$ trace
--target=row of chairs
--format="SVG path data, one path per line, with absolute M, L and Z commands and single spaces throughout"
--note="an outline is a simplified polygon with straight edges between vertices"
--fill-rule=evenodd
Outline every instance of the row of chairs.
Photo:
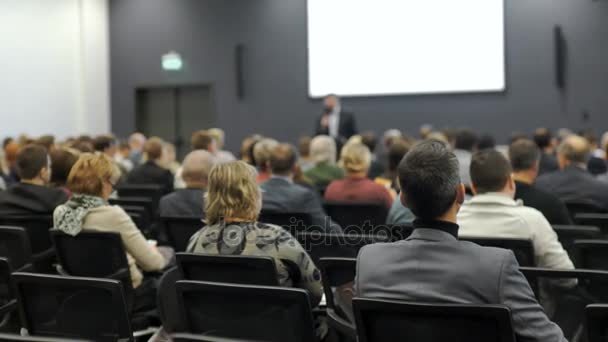
M 232 341 L 315 341 L 313 313 L 307 293 L 303 290 L 277 287 L 275 262 L 270 258 L 232 257 L 179 254 L 178 259 L 183 280 L 176 281 L 173 287 L 179 308 L 178 319 L 184 321 L 179 333 L 191 334 L 188 338 L 226 338 Z M 442 305 L 355 298 L 352 302 L 354 320 L 343 314 L 334 297 L 338 289 L 352 286 L 356 268 L 354 259 L 323 259 L 319 260 L 322 272 L 330 326 L 351 339 L 357 338 L 361 341 L 392 341 L 397 340 L 420 341 L 515 341 L 508 308 L 502 306 L 456 305 Z M 15 273 L 12 278 L 19 297 L 20 312 L 29 334 L 86 338 L 97 341 L 132 340 L 122 286 L 120 281 Z M 567 292 L 569 296 L 577 295 L 582 299 L 578 306 L 565 304 L 550 317 L 563 328 L 567 338 L 581 332 L 580 325 L 585 325 L 589 342 L 603 341 L 608 321 L 608 306 L 596 303 L 606 303 L 608 271 L 565 271 L 530 268 L 521 268 L 541 302 L 540 283 L 547 279 L 578 279 L 578 288 Z M 43 313 L 36 303 L 57 301 L 57 311 Z M 51 316 L 56 318 L 51 322 L 47 321 Z M 93 303 L 96 310 L 89 310 Z

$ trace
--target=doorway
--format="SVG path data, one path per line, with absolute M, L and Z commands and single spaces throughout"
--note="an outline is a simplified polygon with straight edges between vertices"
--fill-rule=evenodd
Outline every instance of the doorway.
M 136 89 L 136 129 L 147 136 L 157 136 L 175 145 L 177 158 L 181 160 L 190 150 L 190 136 L 197 130 L 215 127 L 217 123 L 216 115 L 212 97 L 212 89 L 210 85 L 182 85 L 172 86 L 144 87 Z

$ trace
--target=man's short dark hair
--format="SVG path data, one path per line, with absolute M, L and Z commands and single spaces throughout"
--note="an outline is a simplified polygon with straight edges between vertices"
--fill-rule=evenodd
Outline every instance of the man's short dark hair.
M 293 168 L 296 162 L 297 156 L 295 148 L 289 144 L 279 144 L 272 150 L 269 161 L 272 174 L 284 175 L 290 172 Z
M 37 177 L 42 169 L 48 166 L 49 157 L 47 150 L 44 146 L 36 144 L 30 144 L 21 149 L 17 156 L 17 173 L 21 179 L 29 180 Z
M 452 206 L 456 199 L 458 188 L 461 182 L 459 176 L 459 164 L 456 157 L 443 142 L 435 140 L 425 140 L 417 144 L 408 152 L 399 165 L 398 170 L 400 185 L 407 199 L 408 206 L 415 216 L 422 219 L 436 219 L 445 214 Z
M 540 159 L 540 151 L 538 147 L 532 140 L 526 139 L 520 139 L 510 145 L 509 152 L 509 158 L 511 162 L 512 169 L 517 172 L 518 171 L 525 171 L 529 170 L 537 164 Z
M 550 146 L 552 138 L 552 135 L 550 131 L 546 128 L 538 128 L 534 133 L 533 139 L 537 146 L 541 149 L 543 149 Z
M 477 149 L 480 150 L 491 149 L 495 149 L 496 145 L 496 144 L 495 140 L 493 136 L 489 134 L 485 134 L 480 137 L 478 142 L 477 145 Z
M 149 161 L 154 161 L 160 159 L 162 155 L 163 140 L 157 137 L 151 137 L 153 138 L 148 139 L 144 145 L 144 151 L 146 154 Z
M 455 140 L 455 148 L 458 149 L 470 151 L 473 151 L 477 144 L 478 138 L 476 134 L 472 130 L 468 129 L 460 129 L 456 135 Z
M 378 140 L 374 132 L 366 132 L 361 135 L 361 142 L 365 145 L 367 146 L 371 153 L 374 153 Z
M 205 130 L 199 130 L 201 131 L 194 132 L 191 137 L 191 146 L 193 150 L 209 150 L 210 147 L 214 141 L 214 137 Z
M 470 167 L 471 180 L 475 189 L 478 194 L 501 191 L 505 186 L 512 172 L 512 169 L 510 164 L 506 157 L 501 153 L 495 150 L 483 150 L 473 154 Z
M 399 165 L 401 161 L 411 148 L 411 144 L 404 139 L 400 138 L 395 140 L 390 146 L 388 150 L 388 169 L 392 171 L 392 170 L 396 170 Z
M 113 137 L 106 135 L 100 135 L 102 136 L 98 136 L 93 140 L 93 144 L 95 151 L 97 151 L 102 152 L 111 147 L 115 145 L 115 141 Z

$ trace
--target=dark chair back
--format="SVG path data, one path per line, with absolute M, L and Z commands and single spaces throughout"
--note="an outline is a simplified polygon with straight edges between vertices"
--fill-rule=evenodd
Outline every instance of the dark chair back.
M 271 257 L 260 257 L 248 256 L 189 254 L 191 253 L 177 253 L 176 257 L 178 267 L 184 279 L 190 280 L 227 283 L 240 284 L 249 284 L 265 286 L 279 286 L 277 272 L 275 262 Z
M 74 339 L 69 339 L 64 337 L 60 338 L 45 337 L 29 336 L 23 336 L 10 334 L 6 334 L 0 333 L 0 342 L 19 342 L 23 341 L 30 342 L 93 342 L 92 340 Z
M 31 335 L 68 338 L 82 338 L 97 341 L 115 341 L 119 339 L 133 341 L 133 335 L 131 329 L 122 284 L 116 280 L 70 277 L 24 273 L 14 273 L 11 278 L 17 294 L 21 319 L 24 326 Z
M 560 326 L 567 340 L 574 340 L 580 331 L 584 331 L 584 310 L 588 304 L 608 302 L 608 271 L 582 270 L 563 270 L 521 267 L 521 271 L 527 279 L 537 299 L 545 308 L 550 319 Z
M 29 239 L 26 231 L 22 228 L 18 227 L 0 226 L 0 257 L 4 257 L 8 259 L 13 269 L 18 269 L 32 262 L 32 257 Z
M 601 232 L 604 237 L 608 236 L 608 214 L 600 213 L 581 213 L 575 215 L 574 219 L 575 223 L 579 225 L 592 226 L 598 227 L 601 231 Z
M 361 227 L 368 225 L 375 226 L 385 224 L 388 213 L 388 209 L 384 205 L 375 203 L 364 203 L 342 202 L 325 202 L 323 206 L 327 214 L 344 229 L 350 226 Z
M 309 297 L 305 290 L 289 288 L 188 281 L 179 281 L 177 285 L 178 299 L 182 314 L 189 333 L 207 335 L 211 337 L 219 337 L 241 339 L 252 341 L 285 342 L 307 342 L 316 341 Z
M 608 341 L 608 304 L 593 304 L 587 306 L 585 311 L 585 315 L 587 324 L 587 342 L 603 342 Z
M 309 213 L 288 213 L 280 212 L 262 211 L 258 219 L 259 222 L 267 223 L 281 226 L 288 231 L 293 235 L 308 230 L 306 229 L 312 225 L 312 219 Z
M 606 213 L 606 210 L 604 208 L 600 207 L 594 202 L 586 200 L 568 200 L 564 202 L 572 218 L 574 218 L 577 214 L 586 213 Z
M 249 342 L 249 340 L 235 339 L 221 338 L 199 335 L 184 333 L 179 333 L 171 335 L 171 337 L 173 342 Z
M 577 268 L 601 270 L 608 270 L 608 240 L 576 240 L 573 245 L 573 255 L 575 264 Z
M 53 227 L 53 220 L 51 216 L 33 216 L 13 217 L 6 217 L 0 218 L 0 225 L 18 227 L 23 228 L 26 232 L 29 239 L 29 246 L 31 247 L 32 261 L 36 267 L 37 271 L 42 272 L 48 272 L 52 271 L 52 266 L 55 256 L 49 234 L 49 230 Z
M 423 304 L 384 300 L 355 298 L 353 301 L 359 342 L 389 342 L 397 341 L 420 342 L 515 342 L 515 335 L 513 330 L 510 311 L 506 306 L 490 305 Z
M 158 286 L 157 297 L 157 306 L 164 330 L 168 333 L 186 330 L 183 322 L 180 318 L 180 313 L 177 298 L 177 294 L 176 285 L 177 281 L 183 280 L 181 273 L 177 267 L 173 267 L 165 272 L 160 279 Z
M 593 226 L 571 225 L 554 225 L 553 228 L 557 234 L 560 242 L 566 251 L 568 251 L 571 255 L 574 242 L 575 240 L 596 239 L 601 239 L 601 232 L 599 228 Z
M 51 230 L 51 236 L 56 249 L 58 260 L 63 272 L 71 276 L 84 277 L 106 278 L 115 279 L 121 281 L 125 289 L 128 307 L 132 308 L 133 290 L 131 276 L 125 250 L 119 233 L 88 231 L 81 231 L 78 235 L 74 236 L 69 235 L 57 230 Z
M 122 197 L 115 199 L 109 199 L 109 204 L 119 206 L 125 210 L 130 207 L 141 207 L 145 208 L 149 217 L 151 218 L 155 217 L 156 209 L 154 206 L 152 199 L 145 197 Z
M 132 184 L 122 184 L 116 188 L 117 190 L 119 198 L 127 198 L 132 197 L 147 198 L 151 200 L 152 204 L 152 214 L 155 215 L 157 211 L 159 202 L 164 193 L 165 190 L 163 185 L 154 185 Z
M 391 242 L 387 236 L 379 235 L 339 234 L 327 234 L 315 232 L 305 232 L 296 235 L 296 238 L 311 257 L 317 266 L 321 258 L 356 258 L 361 248 L 366 245 L 381 242 Z
M 173 247 L 176 252 L 183 252 L 187 249 L 190 238 L 204 226 L 201 217 L 161 217 L 161 221 L 163 222 L 163 228 L 168 240 L 169 244 Z
M 151 218 L 148 213 L 148 211 L 145 207 L 141 206 L 130 206 L 126 205 L 122 207 L 125 211 L 133 220 L 141 231 L 148 231 L 150 227 L 151 223 Z
M 354 325 L 354 318 L 352 308 L 352 299 L 354 295 L 354 281 L 356 273 L 356 259 L 348 258 L 320 258 L 319 267 L 321 271 L 325 297 L 327 305 L 328 323 L 333 328 L 341 335 L 347 338 L 356 339 L 356 331 Z
M 494 247 L 512 250 L 520 266 L 532 267 L 536 266 L 534 250 L 533 244 L 531 240 L 506 238 L 472 237 L 460 237 L 460 240 L 469 241 L 485 247 Z
M 8 259 L 4 258 L 0 258 L 0 331 L 5 331 L 10 330 L 9 326 L 15 322 L 13 313 L 16 311 L 17 307 L 16 302 L 11 283 L 11 275 L 13 271 Z

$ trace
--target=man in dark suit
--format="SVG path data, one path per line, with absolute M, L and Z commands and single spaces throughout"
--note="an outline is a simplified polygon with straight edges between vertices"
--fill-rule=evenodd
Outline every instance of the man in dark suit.
M 552 225 L 567 225 L 572 223 L 568 210 L 562 201 L 555 195 L 542 190 L 533 185 L 538 175 L 541 153 L 538 147 L 533 141 L 526 139 L 521 139 L 511 144 L 509 151 L 509 157 L 513 171 L 513 177 L 515 181 L 516 187 L 515 199 L 521 199 L 524 205 L 539 210 Z
M 166 194 L 172 192 L 174 187 L 174 176 L 169 170 L 160 166 L 160 162 L 163 152 L 163 142 L 160 138 L 154 137 L 145 142 L 144 151 L 147 157 L 147 161 L 143 164 L 135 168 L 129 175 L 127 179 L 127 183 L 132 184 L 144 184 L 159 185 L 163 186 L 164 192 Z
M 262 211 L 286 213 L 302 213 L 309 214 L 312 220 L 312 224 L 315 228 L 319 227 L 323 231 L 334 233 L 341 233 L 342 231 L 339 225 L 333 222 L 325 213 L 322 207 L 319 196 L 313 191 L 302 186 L 298 185 L 293 182 L 293 177 L 296 165 L 297 156 L 294 147 L 288 144 L 280 144 L 272 150 L 269 162 L 272 174 L 269 180 L 261 184 L 262 192 Z
M 209 173 L 215 162 L 215 159 L 212 154 L 204 150 L 196 150 L 189 153 L 184 159 L 182 166 L 182 176 L 187 188 L 177 190 L 161 198 L 159 205 L 160 217 L 204 217 L 204 201 L 203 197 L 207 187 L 207 181 Z
M 590 154 L 590 147 L 588 141 L 580 136 L 572 135 L 565 139 L 560 145 L 558 149 L 558 163 L 561 170 L 556 172 L 540 176 L 535 183 L 537 187 L 556 195 L 564 202 L 572 201 L 583 202 L 588 202 L 604 210 L 608 210 L 608 184 L 600 181 L 593 177 L 587 170 L 587 164 Z
M 429 139 L 416 145 L 405 157 L 399 166 L 399 177 L 402 188 L 401 202 L 412 210 L 416 218 L 413 224 L 415 229 L 409 238 L 395 243 L 378 243 L 365 246 L 359 252 L 355 282 L 356 297 L 375 298 L 410 301 L 419 303 L 498 304 L 506 305 L 511 310 L 515 334 L 523 341 L 566 341 L 560 328 L 550 321 L 537 301 L 512 252 L 504 249 L 482 247 L 473 243 L 458 240 L 459 227 L 456 223 L 457 214 L 465 199 L 465 189 L 460 180 L 458 160 L 445 144 Z
M 67 194 L 62 190 L 48 187 L 51 173 L 51 160 L 45 147 L 38 145 L 28 145 L 19 152 L 16 163 L 17 171 L 20 178 L 20 182 L 10 187 L 5 191 L 0 192 L 0 216 L 51 215 L 57 206 L 66 202 L 68 198 Z
M 328 135 L 336 139 L 338 145 L 341 145 L 353 135 L 357 134 L 356 122 L 353 114 L 342 110 L 341 103 L 337 95 L 330 94 L 324 98 L 324 112 L 317 120 L 315 135 Z

